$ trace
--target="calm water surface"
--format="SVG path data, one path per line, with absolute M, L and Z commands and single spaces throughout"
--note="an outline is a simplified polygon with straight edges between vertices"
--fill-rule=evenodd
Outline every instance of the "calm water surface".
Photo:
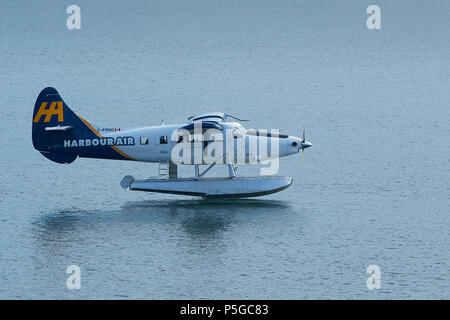
M 56 298 L 67 299 L 92 298 L 202 298 L 345 299 L 450 298 L 449 207 L 450 155 L 450 32 L 449 1 L 377 1 L 382 11 L 382 30 L 370 31 L 365 27 L 367 1 L 94 1 L 80 1 L 82 30 L 70 31 L 65 28 L 67 3 L 59 1 L 4 1 L 0 4 L 1 83 L 0 106 L 2 122 L 0 169 L 0 298 Z M 247 127 L 280 128 L 285 134 L 300 135 L 304 126 L 313 147 L 306 151 L 303 162 L 300 155 L 282 159 L 280 174 L 294 176 L 294 185 L 280 193 L 251 200 L 215 201 L 121 190 L 119 182 L 127 174 L 142 178 L 156 174 L 155 164 L 79 159 L 69 166 L 54 164 L 32 149 L 31 137 L 31 113 L 38 93 L 46 86 L 54 86 L 73 110 L 90 121 L 107 126 L 141 126 L 184 122 L 189 115 L 207 111 L 222 111 L 250 120 Z M 73 264 L 81 266 L 81 290 L 66 290 L 66 267 Z M 376 264 L 382 271 L 380 291 L 366 289 L 366 267 Z M 259 168 L 240 166 L 240 174 L 256 174 Z

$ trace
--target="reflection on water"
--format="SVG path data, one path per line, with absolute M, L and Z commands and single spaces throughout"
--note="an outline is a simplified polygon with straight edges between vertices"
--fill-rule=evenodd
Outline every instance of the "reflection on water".
M 290 210 L 289 205 L 281 201 L 254 199 L 234 199 L 232 203 L 226 200 L 167 200 L 126 202 L 119 210 L 106 211 L 100 210 L 90 211 L 68 210 L 45 214 L 33 223 L 33 230 L 34 236 L 38 241 L 38 246 L 50 254 L 58 254 L 70 247 L 83 246 L 88 239 L 102 237 L 107 241 L 125 235 L 132 235 L 140 232 L 149 233 L 148 239 L 153 237 L 149 234 L 161 230 L 169 234 L 176 235 L 177 239 L 184 238 L 190 239 L 191 246 L 206 248 L 210 242 L 212 248 L 223 246 L 223 235 L 229 228 L 248 223 L 256 219 L 261 223 L 269 223 Z
M 183 212 L 186 210 L 197 210 L 200 212 L 209 212 L 213 210 L 217 212 L 221 210 L 230 210 L 237 209 L 235 210 L 258 208 L 262 209 L 279 208 L 284 208 L 289 206 L 283 201 L 259 199 L 235 199 L 231 200 L 223 199 L 195 199 L 193 200 L 174 200 L 170 201 L 164 200 L 156 200 L 158 201 L 151 200 L 135 202 L 128 202 L 121 208 L 127 211 L 140 210 L 145 210 L 149 212 L 154 208 L 161 209 L 166 209 L 182 210 Z

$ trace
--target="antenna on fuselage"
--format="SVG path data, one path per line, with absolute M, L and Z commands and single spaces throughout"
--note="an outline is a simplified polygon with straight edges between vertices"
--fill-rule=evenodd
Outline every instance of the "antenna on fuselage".
M 251 120 L 241 119 L 240 119 L 231 115 L 227 114 L 226 117 L 230 117 L 236 120 L 241 121 L 249 121 Z

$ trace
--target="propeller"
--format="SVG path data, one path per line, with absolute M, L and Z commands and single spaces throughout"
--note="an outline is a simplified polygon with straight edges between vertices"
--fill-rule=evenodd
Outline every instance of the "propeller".
M 313 145 L 310 142 L 306 141 L 306 136 L 305 129 L 303 129 L 302 139 L 301 140 L 302 157 L 302 165 L 304 165 L 304 149 L 311 147 Z
M 306 141 L 306 138 L 305 129 L 303 129 L 303 133 L 301 143 L 301 148 L 303 153 L 304 149 L 311 147 L 313 145 L 310 142 Z
M 304 149 L 304 144 L 306 140 L 305 133 L 305 127 L 303 130 L 302 140 L 301 142 L 302 152 L 303 152 L 305 148 Z

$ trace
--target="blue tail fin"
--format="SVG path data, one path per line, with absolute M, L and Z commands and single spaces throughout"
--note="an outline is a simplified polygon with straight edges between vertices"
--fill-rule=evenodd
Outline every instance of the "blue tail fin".
M 98 133 L 87 121 L 78 116 L 66 105 L 56 89 L 51 87 L 47 87 L 41 91 L 36 101 L 33 114 L 32 131 L 32 139 L 34 148 L 40 152 L 47 158 L 58 163 L 72 163 L 78 156 L 82 157 L 125 160 L 135 160 L 123 154 L 116 146 L 105 143 L 105 138 Z M 81 144 L 80 140 L 84 141 L 88 140 L 94 142 L 89 147 Z M 99 139 L 102 139 L 102 143 L 99 143 Z
M 64 102 L 56 89 L 48 87 L 41 91 L 36 101 L 33 114 L 32 131 L 32 139 L 34 148 L 40 152 L 49 159 L 58 163 L 72 163 L 76 158 L 78 154 L 58 152 L 56 154 L 54 148 L 62 143 L 64 139 L 72 138 L 74 134 L 73 129 L 75 125 L 80 125 L 78 117 L 73 112 Z

